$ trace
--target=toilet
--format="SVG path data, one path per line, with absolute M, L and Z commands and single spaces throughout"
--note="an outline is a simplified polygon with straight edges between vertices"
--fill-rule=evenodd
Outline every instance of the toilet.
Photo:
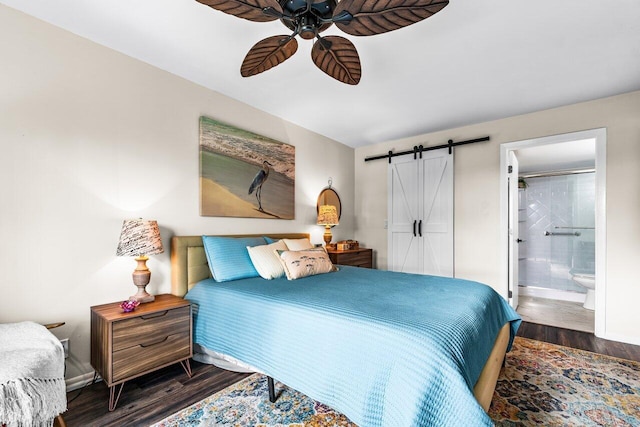
M 582 286 L 587 289 L 586 298 L 583 307 L 590 310 L 595 310 L 595 274 L 584 273 L 580 273 L 574 272 L 572 275 L 572 280 L 576 283 Z

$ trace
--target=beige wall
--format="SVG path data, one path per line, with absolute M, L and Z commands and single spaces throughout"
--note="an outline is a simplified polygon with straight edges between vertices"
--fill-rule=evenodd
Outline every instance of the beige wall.
M 152 272 L 150 290 L 154 293 L 170 292 L 169 238 L 173 235 L 278 232 L 311 232 L 313 241 L 321 243 L 323 228 L 316 225 L 316 198 L 331 176 L 345 207 L 340 225 L 333 230 L 335 240 L 353 237 L 353 149 L 133 59 L 0 5 L 0 53 L 2 73 L 0 77 L 0 235 L 3 241 L 0 259 L 0 322 L 31 320 L 42 322 L 67 321 L 66 325 L 53 331 L 60 338 L 70 338 L 71 357 L 67 364 L 67 379 L 92 371 L 89 362 L 89 306 L 123 300 L 135 292 L 131 277 L 135 261 L 114 256 L 123 218 L 139 217 L 159 220 L 166 253 L 151 258 L 148 264 Z M 198 146 L 198 119 L 202 114 L 296 146 L 296 217 L 295 221 L 199 217 Z
M 637 187 L 640 180 L 640 91 L 627 94 L 485 123 L 448 130 L 356 149 L 355 160 L 356 202 L 356 239 L 376 249 L 378 267 L 387 267 L 387 230 L 383 229 L 387 214 L 387 163 L 383 160 L 364 162 L 364 157 L 385 153 L 389 150 L 400 151 L 410 149 L 415 145 L 435 146 L 450 140 L 459 141 L 490 135 L 491 141 L 461 147 L 455 150 L 455 277 L 475 280 L 489 284 L 503 294 L 506 289 L 501 289 L 500 204 L 499 184 L 500 144 L 509 142 L 603 127 L 607 129 L 606 204 L 607 241 L 606 262 L 606 333 L 608 337 L 640 344 L 640 311 L 637 306 L 640 299 L 640 287 L 635 269 L 640 259 L 640 192 Z

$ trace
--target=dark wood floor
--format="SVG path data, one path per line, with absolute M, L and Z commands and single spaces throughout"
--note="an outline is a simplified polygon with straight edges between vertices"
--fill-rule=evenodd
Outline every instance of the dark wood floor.
M 148 426 L 244 378 L 247 375 L 234 373 L 192 361 L 193 377 L 189 379 L 179 364 L 161 370 L 126 383 L 116 410 L 112 412 L 108 412 L 108 388 L 101 382 L 90 385 L 82 391 L 78 390 L 68 393 L 68 411 L 63 415 L 69 427 L 101 426 Z M 554 327 L 523 322 L 518 332 L 519 336 L 632 360 L 640 361 L 640 346 L 626 344 L 600 339 L 591 334 Z
M 81 391 L 77 390 L 67 393 L 68 411 L 62 415 L 68 427 L 111 426 L 123 427 L 128 426 L 148 426 L 174 413 L 199 401 L 247 376 L 247 374 L 239 374 L 196 362 L 191 360 L 192 377 L 188 378 L 180 363 L 135 379 L 125 384 L 116 409 L 112 412 L 108 411 L 109 390 L 102 381 L 88 386 Z
M 523 337 L 593 352 L 606 355 L 640 362 L 640 346 L 639 346 L 601 339 L 590 333 L 526 322 L 522 322 L 517 334 Z

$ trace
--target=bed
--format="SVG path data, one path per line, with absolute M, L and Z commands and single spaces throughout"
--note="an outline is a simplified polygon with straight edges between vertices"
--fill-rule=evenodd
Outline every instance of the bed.
M 462 280 L 339 266 L 338 271 L 296 280 L 251 278 L 219 283 L 212 280 L 201 236 L 175 236 L 171 241 L 172 293 L 190 299 L 194 306 L 194 343 L 269 376 L 343 413 L 359 426 L 493 425 L 487 414 L 501 365 L 519 326 L 520 318 L 496 292 L 484 285 Z M 269 234 L 273 240 L 284 238 L 299 239 L 308 234 Z

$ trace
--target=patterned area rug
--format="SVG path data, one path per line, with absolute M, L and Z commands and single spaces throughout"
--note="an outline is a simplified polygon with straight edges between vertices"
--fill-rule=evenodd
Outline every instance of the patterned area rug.
M 518 337 L 508 356 L 506 366 L 500 376 L 489 414 L 497 426 L 640 426 L 640 363 L 610 357 Z M 269 403 L 266 377 L 255 374 L 157 423 L 152 427 L 187 426 L 264 426 L 356 427 L 345 416 L 328 407 L 276 382 L 276 393 L 280 395 L 275 405 Z
M 489 413 L 497 426 L 640 426 L 640 363 L 518 337 L 507 358 L 506 367 L 500 375 Z

